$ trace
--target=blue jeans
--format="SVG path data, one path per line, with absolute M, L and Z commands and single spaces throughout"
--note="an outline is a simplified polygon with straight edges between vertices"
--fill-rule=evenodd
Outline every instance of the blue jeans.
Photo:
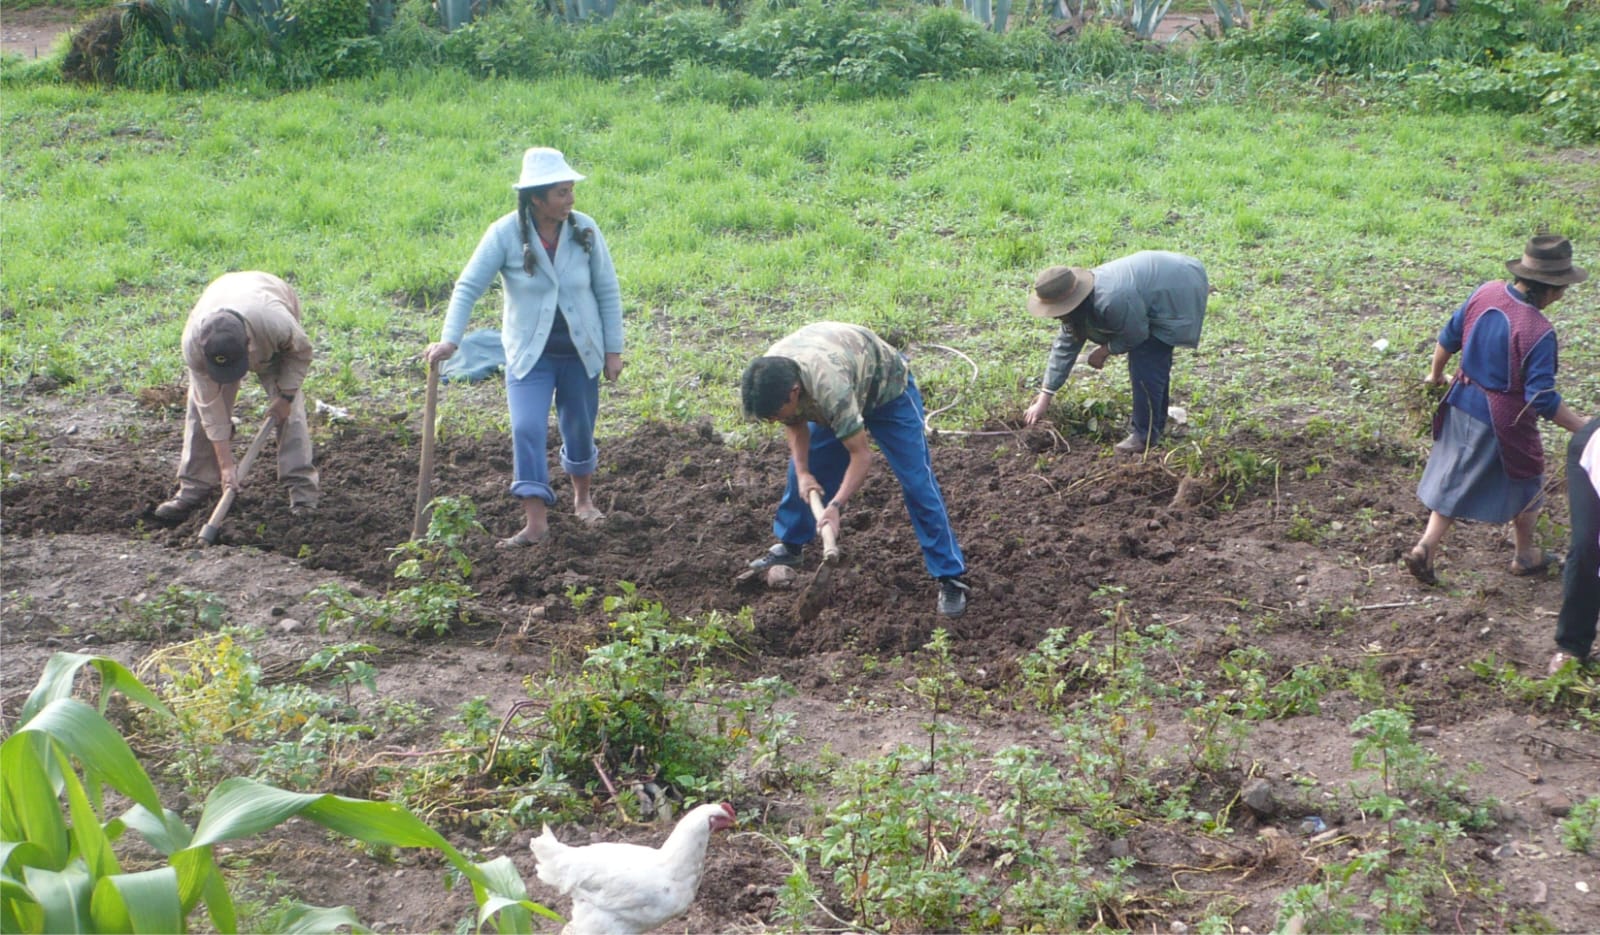
M 1558 616 L 1555 639 L 1560 648 L 1582 660 L 1593 648 L 1600 611 L 1600 535 L 1600 498 L 1579 461 L 1585 446 L 1600 425 L 1600 419 L 1593 419 L 1574 435 L 1568 446 L 1567 479 L 1570 508 L 1570 537 L 1569 550 L 1563 570 L 1563 603 Z
M 905 393 L 865 415 L 866 428 L 901 485 L 903 499 L 922 550 L 927 573 L 936 578 L 959 576 L 966 571 L 963 553 L 957 544 L 938 483 L 934 476 L 924 430 L 922 398 L 913 381 L 909 380 Z M 837 491 L 849 462 L 849 453 L 827 425 L 809 422 L 810 436 L 809 463 L 811 473 L 824 488 L 825 502 Z M 799 496 L 793 460 L 789 461 L 786 489 L 778 507 L 773 527 L 777 539 L 793 547 L 810 542 L 816 535 L 815 520 L 808 504 Z
M 553 399 L 562 443 L 559 454 L 563 470 L 570 475 L 585 476 L 594 473 L 599 459 L 593 439 L 599 400 L 599 376 L 589 376 L 579 357 L 542 357 L 523 378 L 507 377 L 506 385 L 513 444 L 513 479 L 509 493 L 518 498 L 537 497 L 552 505 L 557 501 L 550 484 L 547 457 L 548 418 Z
M 1165 435 L 1169 403 L 1170 375 L 1174 346 L 1151 337 L 1132 348 L 1127 355 L 1133 403 L 1132 432 L 1154 443 Z

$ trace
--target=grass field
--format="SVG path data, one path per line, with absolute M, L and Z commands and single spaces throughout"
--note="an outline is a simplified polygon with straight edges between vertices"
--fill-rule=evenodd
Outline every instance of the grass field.
M 450 77 L 385 77 L 266 99 L 224 93 L 171 97 L 48 86 L 7 92 L 3 374 L 7 384 L 50 372 L 90 394 L 179 380 L 175 345 L 189 303 L 208 280 L 228 269 L 265 268 L 297 282 L 322 354 L 318 378 L 378 395 L 415 376 L 407 362 L 436 333 L 451 283 L 486 225 L 510 207 L 509 187 L 524 145 L 556 145 L 587 175 L 578 202 L 607 233 L 624 284 L 634 409 L 648 416 L 671 386 L 694 388 L 685 406 L 726 417 L 738 368 L 752 350 L 803 321 L 834 317 L 871 324 L 908 342 L 952 345 L 976 361 L 979 375 L 949 419 L 968 426 L 1015 415 L 1050 335 L 1021 309 L 1033 272 L 1052 262 L 1092 265 L 1141 248 L 1178 249 L 1203 259 L 1218 290 L 1190 386 L 1202 418 L 1228 425 L 1261 399 L 1381 420 L 1357 389 L 1332 378 L 1330 359 L 1393 363 L 1421 373 L 1432 337 L 1451 308 L 1543 226 L 1569 235 L 1588 258 L 1600 241 L 1600 163 L 1591 151 L 1545 149 L 1530 121 L 1488 115 L 1451 118 L 1363 108 L 1348 98 L 1271 106 L 1148 104 L 1105 106 L 1054 94 L 999 95 L 985 83 L 925 85 L 904 98 L 795 106 L 780 97 L 736 108 L 704 102 L 689 83 L 479 82 Z M 1580 289 L 1558 314 L 1575 400 L 1593 399 L 1596 332 Z M 971 369 L 959 363 L 928 381 L 968 381 Z M 482 302 L 475 324 L 494 326 L 498 303 Z M 1387 362 L 1370 349 L 1379 338 L 1389 343 Z

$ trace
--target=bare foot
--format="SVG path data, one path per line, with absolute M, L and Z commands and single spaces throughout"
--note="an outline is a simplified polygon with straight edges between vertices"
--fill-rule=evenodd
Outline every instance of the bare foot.
M 531 547 L 546 541 L 551 534 L 547 526 L 544 530 L 536 532 L 526 528 L 505 539 L 498 540 L 496 544 L 497 548 L 505 550 Z

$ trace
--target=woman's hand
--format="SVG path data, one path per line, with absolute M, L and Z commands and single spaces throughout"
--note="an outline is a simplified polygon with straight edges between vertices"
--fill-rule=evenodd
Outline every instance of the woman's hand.
M 617 353 L 605 353 L 603 371 L 605 378 L 608 382 L 615 382 L 618 378 L 625 365 L 621 355 Z
M 1447 381 L 1442 372 L 1430 372 L 1424 379 L 1424 385 L 1441 387 L 1446 385 Z
M 1044 416 L 1054 395 L 1042 392 L 1037 395 L 1035 400 L 1025 411 L 1023 415 L 1024 426 L 1031 426 Z
M 1095 370 L 1102 370 L 1110 354 L 1108 347 L 1104 345 L 1099 345 L 1089 354 L 1086 362 Z
M 457 351 L 457 344 L 442 341 L 430 344 L 426 349 L 423 356 L 428 363 L 438 363 L 450 358 Z

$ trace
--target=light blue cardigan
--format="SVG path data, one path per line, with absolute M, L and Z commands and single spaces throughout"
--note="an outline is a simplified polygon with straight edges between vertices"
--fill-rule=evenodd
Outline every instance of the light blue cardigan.
M 592 218 L 574 210 L 561 229 L 554 265 L 530 227 L 536 264 L 535 274 L 525 274 L 522 265 L 523 251 L 517 216 L 514 211 L 492 222 L 455 284 L 444 323 L 442 341 L 460 346 L 472 309 L 497 274 L 503 279 L 504 303 L 501 331 L 508 377 L 522 378 L 534 367 L 542 353 L 558 307 L 565 318 L 575 347 L 590 377 L 600 374 L 606 353 L 622 353 L 624 347 L 619 284 L 607 246 Z M 591 248 L 588 252 L 572 237 L 575 228 L 593 231 Z

